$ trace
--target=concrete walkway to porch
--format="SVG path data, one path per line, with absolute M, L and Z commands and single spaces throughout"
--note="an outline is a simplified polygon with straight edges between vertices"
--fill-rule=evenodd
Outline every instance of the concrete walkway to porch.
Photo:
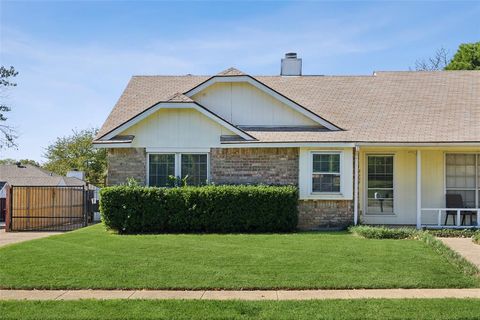
M 42 238 L 48 237 L 54 235 L 61 234 L 64 232 L 5 232 L 5 229 L 0 229 L 0 247 L 11 244 L 16 243 L 32 240 Z
M 214 291 L 210 290 L 188 291 L 150 290 L 0 290 L 0 300 L 64 300 L 97 299 L 105 300 L 112 299 L 185 299 L 190 300 L 194 299 L 207 300 L 305 300 L 320 299 L 324 300 L 329 299 L 364 299 L 368 298 L 377 299 L 455 298 L 471 298 L 480 299 L 480 288 L 472 289 L 370 289 L 348 290 L 284 290 L 254 291 Z
M 462 256 L 467 260 L 474 264 L 480 269 L 480 246 L 474 243 L 471 238 L 439 238 L 443 243 L 458 253 Z

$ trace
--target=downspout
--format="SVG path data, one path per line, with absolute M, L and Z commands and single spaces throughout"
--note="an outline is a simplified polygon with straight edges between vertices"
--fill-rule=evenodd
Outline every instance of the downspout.
M 354 156 L 354 225 L 358 225 L 358 214 L 359 194 L 359 151 L 360 147 L 356 144 L 355 143 L 354 151 L 355 155 Z

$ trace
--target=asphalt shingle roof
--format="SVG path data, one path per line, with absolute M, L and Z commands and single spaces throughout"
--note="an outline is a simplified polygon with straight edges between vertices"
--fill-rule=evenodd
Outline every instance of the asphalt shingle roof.
M 37 167 L 29 165 L 23 165 L 20 167 L 16 165 L 0 165 L 0 181 L 4 181 L 13 186 L 85 186 L 85 182 L 76 178 L 60 176 Z
M 371 76 L 303 76 L 293 77 L 271 76 L 255 76 L 254 78 L 344 130 L 331 132 L 319 131 L 246 131 L 262 142 L 319 141 L 378 142 L 480 142 L 480 71 L 444 71 L 440 72 L 379 72 Z M 209 76 L 189 76 L 137 76 L 132 78 L 124 92 L 99 132 L 99 138 L 149 107 L 172 96 L 178 92 L 185 92 L 207 80 Z M 221 74 L 236 75 L 238 69 L 228 69 Z

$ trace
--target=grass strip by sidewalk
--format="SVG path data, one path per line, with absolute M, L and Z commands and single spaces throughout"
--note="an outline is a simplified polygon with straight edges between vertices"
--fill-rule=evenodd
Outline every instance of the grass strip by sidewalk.
M 423 242 L 430 247 L 435 251 L 461 270 L 462 270 L 464 274 L 475 277 L 479 277 L 480 271 L 476 265 L 467 260 L 462 256 L 458 253 L 450 248 L 441 241 L 429 233 L 425 232 L 421 232 L 418 236 L 419 240 Z
M 1 319 L 44 320 L 50 320 L 59 319 L 72 320 L 120 319 L 124 320 L 141 319 L 187 319 L 191 320 L 208 319 L 261 319 L 273 319 L 277 320 L 288 319 L 349 319 L 391 319 L 421 319 L 452 320 L 459 319 L 468 320 L 478 319 L 480 312 L 480 300 L 470 299 L 414 299 L 394 300 L 366 299 L 364 300 L 330 300 L 294 301 L 237 301 L 163 300 L 91 300 L 69 301 L 0 301 Z

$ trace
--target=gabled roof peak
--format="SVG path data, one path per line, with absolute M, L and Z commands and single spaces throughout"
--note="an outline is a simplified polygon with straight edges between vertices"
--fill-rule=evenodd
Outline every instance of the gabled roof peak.
M 182 93 L 178 92 L 167 98 L 166 102 L 182 102 L 186 103 L 190 102 L 194 102 L 193 100 Z
M 243 76 L 248 75 L 243 72 L 233 67 L 231 67 L 217 74 L 217 76 Z

